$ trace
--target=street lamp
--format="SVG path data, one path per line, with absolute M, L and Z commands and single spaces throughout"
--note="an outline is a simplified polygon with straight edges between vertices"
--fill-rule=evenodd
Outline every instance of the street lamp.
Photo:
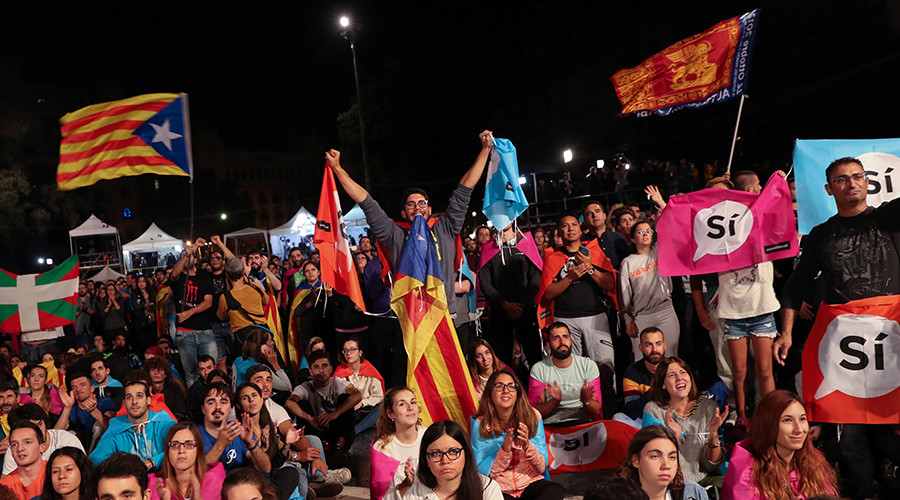
M 356 40 L 354 31 L 349 16 L 342 16 L 339 20 L 339 24 L 341 28 L 341 36 L 350 42 L 351 53 L 353 62 L 355 86 L 356 90 L 360 133 L 360 137 L 364 174 L 364 181 L 366 189 L 371 192 L 370 177 L 370 173 L 368 165 L 365 138 L 365 134 L 361 99 L 355 44 Z
M 227 220 L 227 214 L 225 213 L 221 213 L 220 215 L 220 219 L 224 221 L 225 220 Z
M 53 259 L 51 258 L 47 258 L 45 261 L 48 266 L 52 266 L 53 264 Z
M 43 265 L 45 263 L 45 259 L 43 257 L 39 257 L 37 260 L 38 264 Z
M 563 157 L 564 163 L 568 163 L 572 161 L 573 157 L 573 153 L 572 153 L 571 149 L 566 149 L 563 153 Z

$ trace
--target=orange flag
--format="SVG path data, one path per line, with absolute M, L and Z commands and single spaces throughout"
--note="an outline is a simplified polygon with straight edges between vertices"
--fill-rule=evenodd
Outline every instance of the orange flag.
M 321 261 L 321 277 L 322 281 L 333 287 L 337 292 L 347 296 L 364 312 L 365 307 L 358 278 L 345 229 L 340 202 L 332 171 L 326 165 L 317 216 L 316 228 L 314 236 L 314 245 L 319 252 Z

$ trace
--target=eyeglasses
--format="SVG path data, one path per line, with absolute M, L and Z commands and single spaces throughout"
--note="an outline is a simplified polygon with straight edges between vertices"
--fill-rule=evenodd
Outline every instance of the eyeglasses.
M 422 199 L 423 200 L 413 201 L 408 201 L 405 205 L 406 208 L 409 209 L 415 208 L 417 206 L 420 208 L 426 208 L 429 204 L 428 200 Z
M 426 455 L 431 462 L 438 462 L 442 461 L 443 456 L 445 456 L 452 461 L 456 460 L 460 457 L 463 450 L 462 448 L 451 448 L 445 451 L 434 451 L 426 452 Z
M 655 232 L 654 231 L 653 229 L 647 229 L 645 230 L 640 230 L 636 231 L 636 234 L 641 235 L 651 235 Z
M 846 185 L 852 180 L 854 182 L 860 182 L 868 178 L 866 173 L 855 173 L 850 175 L 842 175 L 834 178 L 829 181 L 829 184 Z
M 188 450 L 196 449 L 197 445 L 197 441 L 193 440 L 190 440 L 182 442 L 176 441 L 171 441 L 168 443 L 168 447 L 174 450 L 183 447 Z
M 356 347 L 352 347 L 350 348 L 346 348 L 341 351 L 345 354 L 347 354 L 352 353 L 357 351 L 360 349 Z
M 223 257 L 221 256 L 214 255 L 209 257 L 209 260 L 223 260 Z
M 501 383 L 495 383 L 493 386 L 493 390 L 496 392 L 503 392 L 506 388 L 511 392 L 518 391 L 518 384 L 514 382 L 505 384 Z

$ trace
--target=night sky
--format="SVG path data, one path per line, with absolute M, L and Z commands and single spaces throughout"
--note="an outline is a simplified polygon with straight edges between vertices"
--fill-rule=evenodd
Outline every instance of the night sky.
M 339 123 L 338 116 L 356 103 L 351 53 L 336 24 L 340 14 L 350 15 L 357 29 L 357 52 L 374 196 L 391 205 L 403 187 L 420 183 L 442 201 L 479 151 L 476 134 L 487 127 L 516 145 L 522 172 L 562 168 L 561 150 L 572 147 L 576 160 L 566 166 L 583 175 L 590 164 L 621 151 L 637 161 L 652 159 L 726 162 L 738 104 L 737 99 L 700 110 L 682 110 L 668 117 L 617 117 L 620 107 L 609 78 L 616 70 L 632 67 L 671 44 L 759 6 L 761 10 L 735 166 L 741 168 L 788 167 L 794 138 L 871 138 L 900 136 L 896 122 L 900 11 L 884 0 L 801 2 L 425 2 L 231 2 L 127 3 L 87 2 L 4 7 L 0 13 L 0 119 L 35 111 L 53 119 L 86 105 L 152 92 L 188 92 L 193 134 L 215 134 L 226 151 L 292 151 L 302 155 L 304 169 L 321 170 L 325 148 L 345 150 L 344 164 L 359 181 L 363 180 L 354 114 Z M 45 119 L 40 129 L 14 135 L 0 128 L 1 146 L 13 151 L 17 142 L 35 143 L 39 152 L 23 159 L 31 183 L 48 185 L 54 181 L 59 134 L 55 122 Z M 67 249 L 65 228 L 54 226 L 43 245 Z M 314 210 L 319 185 L 304 187 L 304 205 Z M 104 181 L 96 190 L 113 189 L 116 181 Z M 81 197 L 78 189 L 63 196 Z

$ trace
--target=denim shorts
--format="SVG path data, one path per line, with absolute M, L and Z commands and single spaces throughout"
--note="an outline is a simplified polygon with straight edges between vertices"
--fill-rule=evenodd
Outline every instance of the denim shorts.
M 769 313 L 753 317 L 741 319 L 725 319 L 724 330 L 724 336 L 726 340 L 737 340 L 752 335 L 759 337 L 774 338 L 777 336 L 777 329 L 773 313 Z

